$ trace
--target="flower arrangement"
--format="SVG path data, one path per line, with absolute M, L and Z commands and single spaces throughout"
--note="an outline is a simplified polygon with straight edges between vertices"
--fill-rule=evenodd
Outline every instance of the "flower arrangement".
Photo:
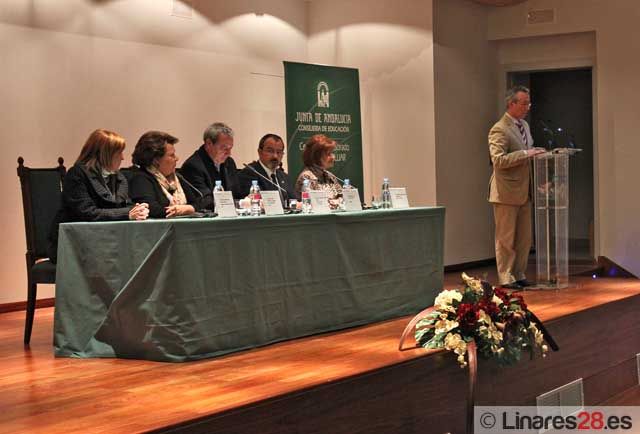
M 545 355 L 548 350 L 543 332 L 537 325 L 538 320 L 527 308 L 522 296 L 508 292 L 500 288 L 493 288 L 489 283 L 470 277 L 463 272 L 462 278 L 465 283 L 463 290 L 443 290 L 436 298 L 432 310 L 416 323 L 415 338 L 418 345 L 428 349 L 446 349 L 458 355 L 457 360 L 462 368 L 467 366 L 466 356 L 468 343 L 475 341 L 477 351 L 482 357 L 495 360 L 499 365 L 512 365 L 520 360 L 523 352 L 527 352 L 533 357 L 537 351 Z

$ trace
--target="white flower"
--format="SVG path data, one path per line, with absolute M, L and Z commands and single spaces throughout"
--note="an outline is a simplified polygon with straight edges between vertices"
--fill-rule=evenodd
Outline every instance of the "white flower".
M 447 334 L 444 341 L 444 348 L 450 351 L 454 350 L 459 344 L 462 340 L 461 336 L 458 333 L 454 334 L 448 333 L 450 334 Z
M 492 298 L 492 302 L 499 306 L 503 304 L 503 302 L 499 297 L 494 294 Z
M 461 367 L 465 367 L 467 364 L 464 357 L 467 351 L 467 344 L 458 333 L 454 334 L 450 333 L 445 336 L 444 345 L 445 349 L 452 351 L 458 355 L 457 359 Z
M 459 355 L 457 359 L 458 363 L 460 364 L 460 368 L 463 368 L 467 366 L 467 361 L 466 363 L 464 355 Z
M 543 344 L 544 340 L 544 336 L 542 332 L 538 329 L 536 325 L 532 322 L 529 326 L 529 330 L 534 334 L 534 339 L 535 343 L 537 346 L 541 346 Z
M 448 332 L 453 329 L 457 328 L 459 325 L 458 321 L 452 320 L 440 320 L 435 323 L 435 332 L 436 334 Z
M 449 333 L 445 338 L 444 342 L 444 346 L 446 350 L 453 351 L 459 355 L 464 355 L 467 350 L 467 343 L 463 340 L 459 334 L 453 334 Z
M 462 294 L 455 290 L 443 290 L 436 298 L 433 305 L 437 308 L 444 308 L 444 310 L 450 310 L 446 308 L 450 306 L 453 300 L 462 301 Z
M 489 315 L 487 315 L 485 311 L 481 309 L 479 311 L 479 322 L 482 322 L 488 325 L 492 324 L 492 321 Z
M 490 327 L 491 335 L 492 339 L 497 342 L 501 342 L 503 338 L 503 333 L 495 328 L 496 327 L 492 327 L 491 329 Z
M 467 274 L 463 272 L 461 276 L 464 281 L 467 285 L 469 287 L 473 290 L 478 294 L 483 294 L 484 290 L 483 292 L 482 284 L 481 280 L 468 276 Z

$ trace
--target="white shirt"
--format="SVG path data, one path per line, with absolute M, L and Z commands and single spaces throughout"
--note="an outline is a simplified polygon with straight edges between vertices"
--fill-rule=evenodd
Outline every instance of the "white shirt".
M 273 171 L 265 165 L 263 164 L 261 160 L 258 160 L 259 163 L 265 171 L 267 175 L 268 178 L 271 178 L 271 175 L 276 173 Z

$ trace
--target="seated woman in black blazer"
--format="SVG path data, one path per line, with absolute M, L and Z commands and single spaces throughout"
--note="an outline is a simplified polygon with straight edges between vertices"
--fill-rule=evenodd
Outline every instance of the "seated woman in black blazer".
M 133 220 L 143 220 L 147 218 L 149 212 L 147 203 L 140 203 L 132 204 L 129 196 L 127 180 L 119 171 L 126 143 L 123 137 L 114 132 L 102 129 L 98 129 L 91 134 L 84 145 L 73 167 L 66 173 L 63 184 L 62 201 L 61 209 L 55 217 L 49 238 L 49 255 L 54 263 L 56 259 L 58 235 L 58 225 L 65 222 Z
M 178 142 L 177 138 L 163 132 L 155 131 L 149 131 L 141 136 L 137 143 L 132 156 L 132 162 L 140 167 L 134 170 L 130 179 L 130 188 L 131 196 L 135 201 L 149 203 L 149 217 L 154 218 L 163 218 L 193 214 L 199 206 L 202 194 L 176 173 L 176 164 L 178 160 L 174 145 Z

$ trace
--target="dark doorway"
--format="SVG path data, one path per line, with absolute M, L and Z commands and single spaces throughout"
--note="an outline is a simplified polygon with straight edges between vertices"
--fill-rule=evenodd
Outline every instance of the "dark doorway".
M 557 147 L 575 147 L 583 150 L 571 158 L 569 174 L 570 189 L 569 204 L 569 236 L 570 260 L 589 259 L 593 258 L 594 187 L 593 182 L 593 129 L 592 68 L 564 70 L 519 72 L 509 73 L 507 82 L 509 86 L 520 84 L 527 86 L 531 91 L 532 105 L 528 120 L 534 140 L 534 145 L 551 149 Z

